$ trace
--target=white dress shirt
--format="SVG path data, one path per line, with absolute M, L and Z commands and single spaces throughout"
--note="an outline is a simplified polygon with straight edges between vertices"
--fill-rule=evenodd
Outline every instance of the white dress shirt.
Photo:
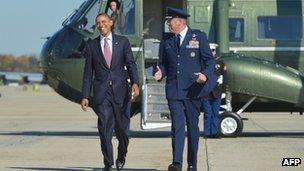
M 109 44 L 111 53 L 112 55 L 113 50 L 112 49 L 113 47 L 112 46 L 113 42 L 112 44 L 113 40 L 112 33 L 110 32 L 109 36 L 106 38 L 108 38 L 107 43 Z M 103 53 L 104 51 L 104 42 L 105 36 L 104 38 L 101 34 L 100 37 L 100 43 L 102 51 Z
M 187 26 L 179 33 L 180 37 L 180 45 L 181 45 L 185 37 L 188 30 L 188 26 Z

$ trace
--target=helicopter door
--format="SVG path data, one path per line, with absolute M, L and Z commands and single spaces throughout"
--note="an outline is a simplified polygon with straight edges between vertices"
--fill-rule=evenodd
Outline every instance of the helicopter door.
M 171 125 L 170 117 L 170 113 L 168 107 L 167 101 L 165 95 L 165 79 L 161 82 L 156 82 L 153 78 L 153 68 L 158 64 L 159 58 L 159 51 L 160 41 L 165 38 L 169 34 L 169 30 L 165 22 L 165 17 L 166 7 L 171 6 L 169 7 L 183 8 L 183 1 L 156 0 L 143 0 L 143 52 L 144 60 L 142 68 L 143 72 L 142 96 L 141 103 L 142 101 L 141 112 L 141 129 L 151 129 L 156 128 L 167 127 Z
M 142 33 L 141 35 L 142 28 L 142 24 L 140 21 L 140 19 L 142 15 L 141 11 L 142 7 L 142 0 L 118 0 L 114 2 L 110 0 L 107 1 L 107 3 L 106 8 L 104 12 L 110 16 L 113 20 L 114 22 L 114 26 L 113 31 L 115 34 L 122 35 L 128 38 L 130 42 L 135 59 L 138 60 L 136 63 L 140 63 L 139 55 L 141 54 L 140 48 L 142 40 Z

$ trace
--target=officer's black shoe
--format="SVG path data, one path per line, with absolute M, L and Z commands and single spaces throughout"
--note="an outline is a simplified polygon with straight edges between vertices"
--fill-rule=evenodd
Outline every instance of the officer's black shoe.
M 187 171 L 197 171 L 197 168 L 191 165 L 189 165 L 187 169 Z
M 173 163 L 168 166 L 168 171 L 182 171 L 182 167 L 181 164 Z
M 125 159 L 121 160 L 117 159 L 116 162 L 116 169 L 118 170 L 122 170 L 125 164 Z
M 107 165 L 106 165 L 102 171 L 112 171 L 112 167 Z

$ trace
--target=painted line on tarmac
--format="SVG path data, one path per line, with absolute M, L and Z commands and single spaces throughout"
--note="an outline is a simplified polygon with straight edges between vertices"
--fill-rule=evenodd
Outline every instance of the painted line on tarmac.
M 253 124 L 254 125 L 262 129 L 263 131 L 268 132 L 269 132 L 267 129 L 263 127 L 252 119 L 251 121 Z
M 209 164 L 208 152 L 207 139 L 205 139 L 205 149 L 206 159 L 207 171 L 211 170 L 210 169 Z

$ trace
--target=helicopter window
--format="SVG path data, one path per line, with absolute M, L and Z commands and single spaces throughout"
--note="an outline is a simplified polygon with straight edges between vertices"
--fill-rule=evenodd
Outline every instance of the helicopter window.
M 259 39 L 270 39 L 289 40 L 296 40 L 302 38 L 303 22 L 302 17 L 300 16 L 261 16 L 257 18 L 258 26 L 258 31 L 257 35 Z
M 108 2 L 108 6 L 106 10 L 106 12 L 114 21 L 114 32 L 118 34 L 124 34 L 128 35 L 136 33 L 135 32 L 135 5 L 134 0 L 109 0 Z
M 244 19 L 242 18 L 230 18 L 229 21 L 229 38 L 230 42 L 244 42 Z
M 95 1 L 95 3 L 91 4 L 91 5 L 88 9 L 86 13 L 86 14 L 81 17 L 80 18 L 75 24 L 76 25 L 78 29 L 80 29 L 93 33 L 95 29 L 95 18 L 98 14 L 100 9 L 101 4 L 101 1 L 97 0 L 99 1 Z
M 79 11 L 82 11 L 85 6 L 87 3 L 88 2 L 84 2 L 80 5 L 79 9 L 75 10 L 70 14 L 68 16 L 62 23 L 62 27 L 63 26 L 67 25 L 71 23 L 76 19 L 79 14 Z
M 54 46 L 53 55 L 56 58 L 81 58 L 82 56 L 80 53 L 80 52 L 84 45 L 83 38 L 82 36 L 73 30 L 71 29 L 64 29 L 64 30 L 55 42 L 53 46 Z
M 162 6 L 162 0 L 146 0 L 144 1 L 143 2 L 143 31 L 144 37 L 145 39 L 150 38 L 158 39 L 159 40 L 162 38 L 163 26 L 160 22 L 162 22 L 163 17 L 162 16 L 163 11 Z

